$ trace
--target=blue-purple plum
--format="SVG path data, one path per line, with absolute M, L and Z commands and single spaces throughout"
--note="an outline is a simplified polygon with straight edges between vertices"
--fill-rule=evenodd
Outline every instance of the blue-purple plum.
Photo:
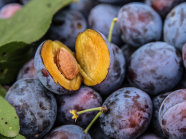
M 82 128 L 76 125 L 64 125 L 62 126 L 61 126 L 57 128 L 52 130 L 44 139 L 91 139 L 90 135 L 87 133 L 88 134 L 84 133 L 84 132 Z
M 152 102 L 150 97 L 146 93 L 139 89 L 133 87 L 129 87 L 127 88 L 122 88 L 116 91 L 107 98 L 103 104 L 103 106 L 107 107 L 108 111 L 100 116 L 100 124 L 102 129 L 106 135 L 110 137 L 119 139 L 124 138 L 129 139 L 129 138 L 133 139 L 138 137 L 143 134 L 143 133 L 147 128 L 150 122 L 152 114 Z
M 168 137 L 166 138 L 175 139 L 184 139 L 186 136 L 186 89 L 179 89 L 181 90 L 176 90 L 172 92 L 165 98 L 160 107 L 159 112 L 159 119 L 160 125 L 164 134 Z
M 170 11 L 165 20 L 164 27 L 164 41 L 165 41 L 170 44 L 174 46 L 180 50 L 181 51 L 184 44 L 185 42 L 186 44 L 186 17 L 186 2 L 185 2 L 178 5 Z
M 15 108 L 20 120 L 20 133 L 26 137 L 28 139 L 32 139 L 41 138 L 48 133 L 53 126 L 54 123 L 56 118 L 57 110 L 57 106 L 55 98 L 52 93 L 47 90 L 40 82 L 39 80 L 35 79 L 22 79 L 14 83 L 8 91 L 5 97 L 8 102 Z
M 58 111 L 56 124 L 60 125 L 63 124 L 76 124 L 82 127 L 86 127 L 96 115 L 96 112 L 91 112 L 83 114 L 79 116 L 76 122 L 72 118 L 72 114 L 68 112 L 71 110 L 75 110 L 79 111 L 88 109 L 96 107 L 100 107 L 102 104 L 102 99 L 100 95 L 95 91 L 89 87 L 82 87 L 77 91 L 75 92 L 71 95 L 65 95 L 57 96 Z
M 162 31 L 162 22 L 161 18 L 158 13 L 155 12 L 152 8 L 145 4 L 141 3 L 133 2 L 135 3 L 130 3 L 123 6 L 120 10 L 118 14 L 118 21 L 119 27 L 121 31 L 121 36 L 122 40 L 130 45 L 137 47 L 141 47 L 140 46 L 152 41 L 156 41 L 160 40 Z
M 178 51 L 172 46 L 167 43 L 163 42 L 153 42 L 142 46 L 133 53 L 131 57 L 130 63 L 128 67 L 128 78 L 131 85 L 135 86 L 145 91 L 149 94 L 152 95 L 156 95 L 162 92 L 170 91 L 172 89 L 177 85 L 180 80 L 182 76 L 182 72 L 183 70 L 181 57 Z

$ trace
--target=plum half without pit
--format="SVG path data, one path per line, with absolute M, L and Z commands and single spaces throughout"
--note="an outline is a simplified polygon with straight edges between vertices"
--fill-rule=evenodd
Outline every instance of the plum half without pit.
M 119 88 L 122 83 L 124 79 L 125 71 L 125 59 L 123 55 L 121 50 L 115 45 L 111 45 L 105 37 L 100 33 L 94 30 L 88 29 L 77 36 L 75 47 L 76 53 L 75 57 L 73 53 L 67 46 L 57 41 L 52 41 L 48 40 L 41 44 L 36 53 L 35 58 L 35 66 L 38 77 L 44 86 L 54 93 L 59 94 L 65 94 L 75 91 L 79 89 L 83 79 L 84 84 L 88 86 L 92 86 L 95 90 L 99 92 L 103 95 L 107 95 L 113 91 Z

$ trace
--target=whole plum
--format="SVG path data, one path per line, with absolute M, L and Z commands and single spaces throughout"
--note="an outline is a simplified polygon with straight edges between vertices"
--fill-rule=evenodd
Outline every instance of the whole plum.
M 89 15 L 88 21 L 91 28 L 95 30 L 100 32 L 106 36 L 108 36 L 110 27 L 113 19 L 114 18 L 116 17 L 119 11 L 120 7 L 107 4 L 100 4 L 96 6 L 91 10 L 91 11 Z M 120 32 L 120 30 L 118 25 L 117 23 L 114 27 L 112 35 L 112 42 L 118 45 L 121 43 Z
M 145 4 L 141 3 L 133 2 L 135 3 L 130 3 L 123 6 L 120 10 L 118 14 L 118 23 L 122 34 L 121 37 L 123 41 L 133 46 L 138 47 L 149 42 L 154 41 L 160 40 L 162 31 L 162 21 L 160 17 L 152 8 Z
M 73 50 L 75 49 L 75 42 L 76 38 L 79 33 L 84 31 L 87 27 L 86 19 L 84 17 L 79 11 L 75 10 L 62 10 L 56 14 L 54 18 L 51 26 L 48 33 L 49 39 L 56 40 L 58 40 L 62 42 L 66 45 Z
M 180 80 L 182 76 L 182 71 L 183 71 L 181 58 L 179 52 L 172 46 L 164 42 L 152 42 L 154 43 L 149 43 L 141 47 L 135 51 L 131 57 L 130 63 L 128 67 L 128 78 L 131 85 L 138 87 L 145 91 L 149 94 L 152 95 L 156 95 L 162 92 L 169 91 L 175 87 Z
M 84 133 L 84 132 L 82 128 L 76 125 L 65 125 L 61 126 L 51 131 L 44 139 L 91 139 L 90 135 L 87 133 L 88 134 Z
M 82 87 L 77 91 L 75 92 L 71 95 L 65 95 L 57 96 L 58 111 L 56 124 L 60 124 L 58 125 L 65 124 L 76 124 L 82 127 L 84 127 L 88 125 L 94 117 L 97 114 L 94 112 L 90 112 L 79 116 L 77 121 L 76 122 L 72 119 L 72 115 L 68 112 L 71 110 L 75 110 L 79 111 L 88 109 L 96 107 L 100 107 L 102 104 L 102 99 L 100 95 L 95 91 L 89 87 Z
M 147 128 L 150 122 L 152 114 L 152 102 L 149 96 L 144 92 L 136 88 L 132 87 L 127 87 L 129 88 L 123 88 L 116 91 L 107 98 L 103 104 L 103 106 L 107 107 L 108 111 L 100 116 L 100 124 L 102 129 L 107 136 L 119 139 L 123 138 L 127 139 L 131 138 L 132 139 L 136 138 L 142 134 Z
M 166 18 L 165 20 L 164 27 L 164 40 L 168 43 L 174 46 L 180 50 L 181 50 L 185 42 L 186 44 L 186 17 L 186 2 L 185 2 L 178 5 L 174 8 L 169 13 Z
M 57 112 L 57 106 L 56 101 L 53 95 L 46 89 L 42 85 L 39 80 L 35 79 L 21 79 L 23 80 L 19 80 L 11 86 L 6 95 L 6 100 L 15 108 L 20 120 L 20 133 L 29 139 L 41 138 L 42 137 L 51 129 L 55 121 Z
M 166 98 L 165 98 L 161 105 L 159 112 L 159 120 L 162 130 L 167 137 L 171 139 L 184 139 L 186 136 L 186 98 L 186 89 L 182 89 L 171 92 Z

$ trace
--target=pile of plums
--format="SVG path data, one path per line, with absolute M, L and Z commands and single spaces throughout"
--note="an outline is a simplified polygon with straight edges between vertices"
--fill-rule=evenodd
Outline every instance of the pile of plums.
M 17 80 L 9 89 L 5 98 L 15 108 L 20 120 L 20 133 L 29 139 L 43 138 L 48 139 L 109 139 L 113 138 L 118 139 L 133 139 L 137 138 L 144 139 L 158 139 L 162 138 L 181 139 L 186 138 L 186 74 L 185 70 L 186 66 L 186 0 L 148 0 L 144 1 L 136 0 L 79 0 L 58 12 L 54 17 L 51 25 L 48 31 L 44 37 L 45 41 L 41 41 L 32 59 L 24 65 L 17 76 Z M 0 18 L 10 18 L 20 9 L 28 4 L 30 0 L 0 0 Z M 84 130 L 94 118 L 98 112 L 95 111 L 89 112 L 79 115 L 76 120 L 72 119 L 71 110 L 80 111 L 97 107 L 104 107 L 108 110 L 103 112 L 87 134 Z M 110 32 L 110 27 L 114 18 L 117 19 L 112 32 Z M 112 39 L 108 39 L 109 33 L 112 33 Z

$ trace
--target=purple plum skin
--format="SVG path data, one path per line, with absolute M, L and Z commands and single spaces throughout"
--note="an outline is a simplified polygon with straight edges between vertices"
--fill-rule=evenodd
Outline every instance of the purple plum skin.
M 20 133 L 29 139 L 34 139 L 43 137 L 44 135 L 48 133 L 51 128 L 52 128 L 56 118 L 57 112 L 57 106 L 55 98 L 52 93 L 45 89 L 43 85 L 41 84 L 39 80 L 35 79 L 22 79 L 14 83 L 8 91 L 5 97 L 8 102 L 15 108 L 20 120 Z
M 82 128 L 76 125 L 65 125 L 61 126 L 57 128 L 52 130 L 44 139 L 91 139 L 90 135 L 88 134 L 89 133 L 85 134 Z
M 75 110 L 79 111 L 97 107 L 100 107 L 102 104 L 102 99 L 100 95 L 95 91 L 89 87 L 82 87 L 77 91 L 75 92 L 71 95 L 65 95 L 57 96 L 58 111 L 56 123 L 60 125 L 63 124 L 76 124 L 82 127 L 86 127 L 91 121 L 95 116 L 97 112 L 91 112 L 83 114 L 79 116 L 76 122 L 74 121 L 76 120 L 72 119 L 72 114 L 69 113 L 70 110 Z
M 182 89 L 171 92 L 165 99 L 164 99 L 159 110 L 159 122 L 163 132 L 168 138 L 175 139 L 181 139 L 185 138 L 186 134 L 186 113 L 186 89 Z
M 162 22 L 161 18 L 152 8 L 145 4 L 141 3 L 133 2 L 135 3 L 130 3 L 123 6 L 120 10 L 118 14 L 118 22 L 121 32 L 121 37 L 123 41 L 135 47 L 139 47 L 147 43 L 152 41 L 156 41 L 160 40 L 162 31 Z
M 149 43 L 141 47 L 134 52 L 131 57 L 130 63 L 128 67 L 128 77 L 130 84 L 139 88 L 147 92 L 148 94 L 153 95 L 158 95 L 159 93 L 169 91 L 175 87 L 180 80 L 182 76 L 182 73 L 183 69 L 182 64 L 181 57 L 178 51 L 172 46 L 164 42 L 152 42 L 154 43 Z
M 170 11 L 165 20 L 164 27 L 164 41 L 174 46 L 181 51 L 184 44 L 185 42 L 186 44 L 186 17 L 186 2 L 185 2 L 178 5 Z
M 122 88 L 116 91 L 107 98 L 103 104 L 103 106 L 107 107 L 108 108 L 108 112 L 104 113 L 100 116 L 100 124 L 102 129 L 107 136 L 114 138 L 119 138 L 117 139 L 124 138 L 128 139 L 131 138 L 136 138 L 142 134 L 147 128 L 150 122 L 152 114 L 152 102 L 149 96 L 144 92 L 136 88 L 132 87 L 127 87 L 129 88 Z

